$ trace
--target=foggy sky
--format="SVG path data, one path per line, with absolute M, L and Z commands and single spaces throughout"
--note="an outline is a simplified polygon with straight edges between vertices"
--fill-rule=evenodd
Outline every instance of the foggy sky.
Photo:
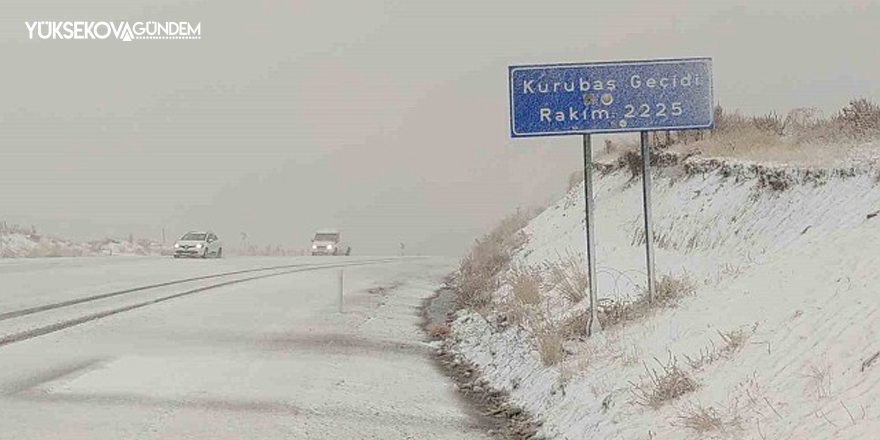
M 339 227 L 358 254 L 394 253 L 403 241 L 411 253 L 457 255 L 501 218 L 518 207 L 546 203 L 563 193 L 569 176 L 582 162 L 579 137 L 509 140 L 506 66 L 520 64 L 704 56 L 713 57 L 716 102 L 750 113 L 785 112 L 794 107 L 817 107 L 832 115 L 851 98 L 865 96 L 880 102 L 880 64 L 874 43 L 880 38 L 880 4 L 872 1 L 641 1 L 589 2 L 569 0 L 536 2 L 416 1 L 91 1 L 87 2 L 4 0 L 0 6 L 0 53 L 3 57 L 0 105 L 0 220 L 32 224 L 47 232 L 83 239 L 112 235 L 160 238 L 164 227 L 169 239 L 192 229 L 211 229 L 235 244 L 246 231 L 252 243 L 304 248 L 316 228 Z M 24 22 L 39 21 L 187 21 L 201 24 L 201 41 L 29 40 Z

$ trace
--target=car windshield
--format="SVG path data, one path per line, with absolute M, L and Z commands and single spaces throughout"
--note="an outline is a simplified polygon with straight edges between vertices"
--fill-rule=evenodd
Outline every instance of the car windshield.
M 339 237 L 339 234 L 325 233 L 319 233 L 315 235 L 314 241 L 337 241 Z
M 203 233 L 189 233 L 187 234 L 181 238 L 181 240 L 188 241 L 203 241 L 207 238 L 206 237 L 207 234 Z

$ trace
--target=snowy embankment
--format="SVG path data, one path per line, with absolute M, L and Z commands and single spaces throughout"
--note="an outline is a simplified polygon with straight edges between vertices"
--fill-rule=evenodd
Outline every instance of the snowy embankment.
M 492 387 L 510 392 L 511 400 L 544 422 L 540 436 L 571 439 L 734 438 L 738 439 L 875 438 L 880 426 L 880 361 L 880 313 L 880 177 L 876 172 L 855 170 L 820 171 L 701 159 L 662 169 L 655 174 L 653 196 L 657 273 L 690 281 L 695 292 L 647 316 L 607 328 L 594 337 L 566 340 L 559 362 L 542 362 L 534 326 L 508 319 L 503 311 L 511 303 L 510 270 L 499 277 L 500 286 L 493 295 L 493 308 L 459 311 L 451 328 L 456 351 L 476 366 Z M 641 184 L 623 169 L 596 177 L 598 297 L 621 300 L 643 293 L 645 282 Z M 524 230 L 528 240 L 514 254 L 509 267 L 538 267 L 584 251 L 582 184 L 539 215 Z M 587 305 L 573 304 L 551 287 L 539 305 L 558 321 Z M 661 393 L 673 378 L 681 384 L 671 398 Z
M 146 240 L 139 240 L 130 242 L 108 239 L 84 243 L 48 236 L 44 236 L 18 231 L 0 231 L 0 258 L 66 257 L 122 255 L 159 255 L 163 253 L 163 248 L 161 244 Z

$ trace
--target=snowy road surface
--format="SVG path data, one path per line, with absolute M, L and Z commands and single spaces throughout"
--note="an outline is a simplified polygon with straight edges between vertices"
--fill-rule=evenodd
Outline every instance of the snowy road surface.
M 429 296 L 456 261 L 440 259 L 385 260 L 362 258 L 232 258 L 221 260 L 175 260 L 168 258 L 98 258 L 0 261 L 0 342 L 0 434 L 1 439 L 170 439 L 174 438 L 397 439 L 483 439 L 480 421 L 469 413 L 445 377 L 435 369 L 418 325 L 420 300 Z M 338 267 L 325 267 L 354 263 L 344 269 L 346 298 L 344 314 L 337 313 Z M 94 299 L 98 295 L 169 282 L 183 282 Z M 190 278 L 276 266 L 284 268 L 181 281 Z M 84 315 L 98 317 L 78 323 Z

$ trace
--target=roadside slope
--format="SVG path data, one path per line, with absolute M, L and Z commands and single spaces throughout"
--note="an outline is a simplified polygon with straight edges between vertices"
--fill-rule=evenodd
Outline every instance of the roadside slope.
M 541 434 L 557 438 L 821 438 L 871 438 L 880 426 L 880 408 L 874 402 L 880 371 L 873 363 L 880 348 L 876 336 L 880 326 L 875 300 L 880 279 L 880 186 L 875 172 L 850 169 L 832 170 L 797 169 L 727 161 L 700 160 L 661 170 L 654 180 L 654 213 L 658 274 L 689 281 L 696 291 L 671 308 L 605 330 L 595 338 L 565 341 L 560 362 L 542 362 L 544 326 L 509 319 L 501 312 L 516 304 L 511 294 L 511 269 L 500 277 L 500 288 L 493 294 L 496 312 L 461 311 L 452 328 L 459 352 L 479 367 L 492 386 L 508 391 L 516 403 L 545 420 Z M 622 301 L 638 297 L 645 283 L 640 183 L 621 170 L 597 178 L 596 206 L 599 297 Z M 540 267 L 583 252 L 583 186 L 579 186 L 532 221 L 524 230 L 529 240 L 514 254 L 510 267 Z M 583 310 L 587 304 L 567 302 L 556 288 L 548 288 L 539 307 L 557 324 Z M 651 401 L 671 377 L 689 383 L 671 397 Z

